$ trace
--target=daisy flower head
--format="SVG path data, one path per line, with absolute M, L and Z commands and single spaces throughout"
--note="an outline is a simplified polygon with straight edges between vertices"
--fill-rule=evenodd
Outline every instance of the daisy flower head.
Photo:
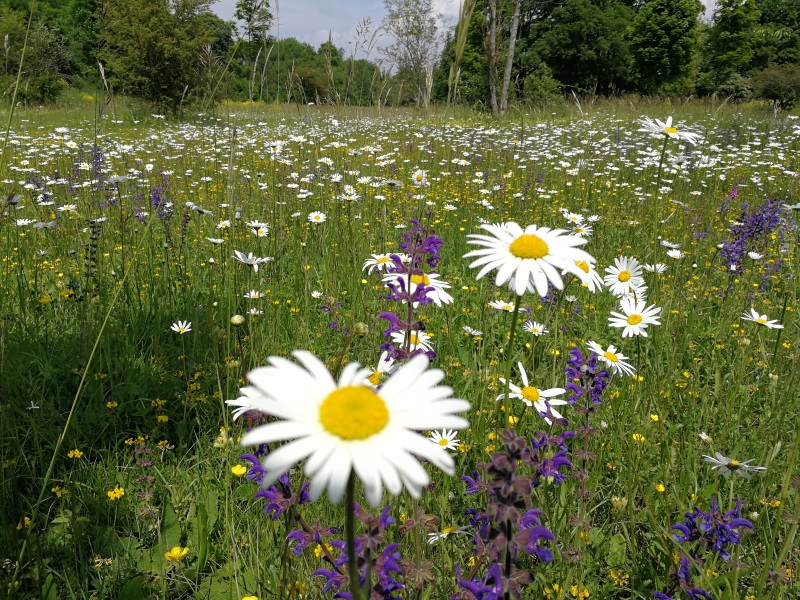
M 678 259 L 682 259 L 685 255 L 683 252 L 678 249 L 671 249 L 666 252 L 666 253 L 668 257 L 678 260 Z
M 715 452 L 715 457 L 703 455 L 704 461 L 713 464 L 712 469 L 716 470 L 724 476 L 729 476 L 733 474 L 739 475 L 746 479 L 750 479 L 750 473 L 758 472 L 766 470 L 766 467 L 751 465 L 747 464 L 756 459 L 752 459 L 742 462 L 725 456 L 718 452 Z
M 372 254 L 370 258 L 365 261 L 362 271 L 366 269 L 368 274 L 372 274 L 376 270 L 380 272 L 396 266 L 390 254 Z
M 470 533 L 470 526 L 457 527 L 448 527 L 438 531 L 428 533 L 428 537 L 427 544 L 432 545 L 446 538 L 450 535 Z
M 244 264 L 249 265 L 253 267 L 254 272 L 258 272 L 259 265 L 274 260 L 272 257 L 268 257 L 262 258 L 256 257 L 253 253 L 249 253 L 246 255 L 238 250 L 234 250 L 234 258 L 235 258 Z
M 782 329 L 784 326 L 775 319 L 770 321 L 766 314 L 760 315 L 758 312 L 751 308 L 749 312 L 745 311 L 741 318 L 744 320 L 753 322 L 771 329 Z
M 661 274 L 665 272 L 668 268 L 666 264 L 660 263 L 653 264 L 646 264 L 642 265 L 644 270 L 651 273 Z
M 488 302 L 488 305 L 496 310 L 504 311 L 508 312 L 512 312 L 514 308 L 514 304 L 509 303 L 503 300 L 496 300 Z
M 527 332 L 535 336 L 541 336 L 547 334 L 549 331 L 545 326 L 535 321 L 531 320 L 527 320 L 523 325 L 523 329 Z
M 325 214 L 319 211 L 315 211 L 308 214 L 308 220 L 312 223 L 324 223 L 327 218 Z
M 385 380 L 386 376 L 395 371 L 399 366 L 399 364 L 395 362 L 395 359 L 389 356 L 387 351 L 383 351 L 379 359 L 376 370 L 368 377 L 364 380 L 363 384 L 372 387 L 377 387 L 381 382 Z
M 567 234 L 566 230 L 530 225 L 524 228 L 512 221 L 500 225 L 485 224 L 480 227 L 492 235 L 471 234 L 467 243 L 485 246 L 480 249 L 469 252 L 463 257 L 479 257 L 470 264 L 470 268 L 481 267 L 475 279 L 479 279 L 491 271 L 497 269 L 496 282 L 498 286 L 508 282 L 510 288 L 520 297 L 527 291 L 535 291 L 543 298 L 548 292 L 548 282 L 561 291 L 564 286 L 558 270 L 569 272 L 584 281 L 586 273 L 576 265 L 576 261 L 596 262 L 592 256 L 578 247 L 588 242 L 585 238 Z
M 636 288 L 641 286 L 645 283 L 642 274 L 642 268 L 638 261 L 632 257 L 619 257 L 615 259 L 613 266 L 605 267 L 606 274 L 603 281 L 613 295 L 618 296 L 628 293 L 631 288 Z
M 412 175 L 412 184 L 418 187 L 428 185 L 427 174 L 426 172 L 418 168 Z
M 749 251 L 747 254 L 748 257 L 753 260 L 759 260 L 765 257 L 764 256 L 764 255 L 758 252 L 753 251 Z
M 616 349 L 614 345 L 609 345 L 607 349 L 603 349 L 602 345 L 590 340 L 587 344 L 587 348 L 598 356 L 599 360 L 603 362 L 614 374 L 623 374 L 631 376 L 635 373 L 635 368 L 628 362 L 628 358 Z
M 640 335 L 647 338 L 646 328 L 650 325 L 660 325 L 659 315 L 661 308 L 653 305 L 647 306 L 645 300 L 636 300 L 632 298 L 623 298 L 620 302 L 620 307 L 621 313 L 612 311 L 609 320 L 609 326 L 614 327 L 623 328 L 622 337 L 629 337 Z
M 603 288 L 604 282 L 603 278 L 597 271 L 594 265 L 587 261 L 576 261 L 576 265 L 584 272 L 584 278 L 582 279 L 582 283 L 591 293 L 595 293 Z
M 171 330 L 179 334 L 183 334 L 191 331 L 191 322 L 185 321 L 179 321 L 171 325 Z
M 648 117 L 643 118 L 639 122 L 643 127 L 638 131 L 664 137 L 683 140 L 695 145 L 701 136 L 695 133 L 684 131 L 680 131 L 672 125 L 672 117 L 670 116 L 665 123 L 658 119 L 653 120 Z
M 419 330 L 412 330 L 409 335 L 409 351 L 413 352 L 418 349 L 421 349 L 425 352 L 431 351 L 432 347 L 430 343 L 431 337 L 429 334 Z M 400 331 L 396 331 L 391 334 L 392 342 L 401 348 L 405 348 L 406 342 L 407 332 L 405 329 Z
M 432 431 L 428 439 L 444 450 L 457 450 L 459 445 L 459 439 L 456 437 L 458 433 L 454 430 L 441 429 L 441 432 L 437 431 Z
M 472 337 L 479 337 L 483 335 L 483 332 L 466 325 L 462 326 L 463 331 L 469 336 Z
M 232 416 L 234 422 L 240 417 L 249 412 L 265 413 L 265 403 L 268 398 L 256 388 L 251 386 L 246 386 L 240 389 L 240 397 L 236 399 L 225 400 L 225 404 L 234 408 Z
M 348 480 L 353 473 L 360 479 L 370 505 L 376 508 L 381 500 L 384 486 L 394 496 L 405 488 L 416 499 L 429 482 L 429 476 L 416 457 L 423 458 L 449 475 L 454 473 L 454 461 L 447 452 L 443 452 L 417 431 L 443 428 L 464 429 L 470 424 L 456 413 L 470 410 L 469 402 L 451 397 L 453 389 L 438 385 L 444 377 L 444 371 L 429 368 L 427 356 L 415 356 L 394 373 L 378 391 L 361 384 L 370 371 L 353 362 L 345 366 L 337 382 L 322 362 L 308 351 L 297 351 L 292 354 L 300 364 L 281 357 L 271 356 L 268 365 L 248 373 L 249 383 L 268 397 L 264 404 L 267 413 L 278 420 L 252 429 L 242 439 L 242 444 L 246 446 L 288 441 L 263 459 L 264 478 L 261 485 L 267 487 L 300 461 L 306 458 L 305 473 L 310 478 L 309 495 L 311 500 L 317 500 L 327 488 L 330 502 L 338 503 L 344 494 Z
M 551 408 L 553 406 L 566 405 L 568 401 L 554 398 L 554 397 L 564 394 L 566 390 L 562 388 L 540 389 L 530 385 L 527 376 L 527 374 L 521 362 L 518 365 L 523 386 L 521 387 L 509 382 L 509 398 L 516 398 L 520 399 L 528 406 L 532 406 L 540 413 L 550 413 L 558 419 L 562 418 L 561 414 Z M 500 394 L 496 399 L 497 401 L 505 399 L 505 394 Z M 553 423 L 549 418 L 543 417 L 549 426 Z M 506 385 L 505 378 L 498 378 L 502 385 Z

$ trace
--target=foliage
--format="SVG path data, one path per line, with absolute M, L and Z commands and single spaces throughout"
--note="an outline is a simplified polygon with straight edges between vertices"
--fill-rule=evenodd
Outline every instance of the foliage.
M 768 100 L 783 109 L 791 109 L 800 99 L 800 64 L 783 64 L 768 68 L 755 75 L 752 80 L 755 95 L 760 98 Z

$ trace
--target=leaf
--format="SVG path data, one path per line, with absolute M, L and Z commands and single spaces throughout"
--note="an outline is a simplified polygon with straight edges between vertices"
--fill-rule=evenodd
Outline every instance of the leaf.
M 53 575 L 49 574 L 46 579 L 44 584 L 42 588 L 41 600 L 58 600 L 58 595 Z
M 620 533 L 616 533 L 608 542 L 606 559 L 607 563 L 610 567 L 618 567 L 626 564 L 626 542 L 624 536 Z

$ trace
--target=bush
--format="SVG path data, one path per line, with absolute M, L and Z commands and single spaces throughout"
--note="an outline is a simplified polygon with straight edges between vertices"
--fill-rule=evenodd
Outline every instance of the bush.
M 765 69 L 752 78 L 753 89 L 757 97 L 771 101 L 782 109 L 790 109 L 800 98 L 800 65 L 794 64 L 785 64 Z
M 717 95 L 729 98 L 735 102 L 743 102 L 751 99 L 753 95 L 752 87 L 748 79 L 737 73 L 733 73 L 726 83 L 720 85 L 717 90 Z

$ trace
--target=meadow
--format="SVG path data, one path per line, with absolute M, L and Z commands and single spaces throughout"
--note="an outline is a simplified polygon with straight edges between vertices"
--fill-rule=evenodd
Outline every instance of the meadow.
M 252 110 L 242 107 L 178 120 L 131 109 L 16 112 L 1 167 L 0 276 L 0 597 L 55 599 L 245 599 L 350 597 L 344 494 L 354 498 L 357 565 L 372 598 L 799 599 L 797 534 L 800 517 L 798 330 L 800 118 L 759 106 L 641 103 L 562 106 L 494 120 L 472 114 L 304 107 Z M 316 482 L 274 442 L 240 444 L 247 431 L 282 419 L 258 411 L 274 392 L 299 412 L 325 370 L 387 395 L 392 381 L 425 361 L 408 355 L 426 353 L 455 398 L 469 427 L 420 428 L 432 448 L 406 452 L 390 447 L 354 455 L 358 477 Z M 542 239 L 563 242 L 591 255 L 570 254 L 567 269 L 545 268 L 534 283 L 518 283 L 512 267 L 483 273 L 466 254 L 490 243 L 470 235 L 522 238 L 513 223 L 565 230 L 525 229 L 526 247 L 510 244 L 511 255 L 535 261 Z M 435 422 L 423 407 L 433 388 L 409 395 L 406 422 Z M 318 356 L 313 378 L 277 359 L 299 350 Z M 431 373 L 417 374 L 407 389 L 437 383 Z M 422 467 L 406 464 L 411 453 L 426 459 Z M 277 461 L 289 473 L 275 481 Z M 258 468 L 262 456 L 274 470 Z

